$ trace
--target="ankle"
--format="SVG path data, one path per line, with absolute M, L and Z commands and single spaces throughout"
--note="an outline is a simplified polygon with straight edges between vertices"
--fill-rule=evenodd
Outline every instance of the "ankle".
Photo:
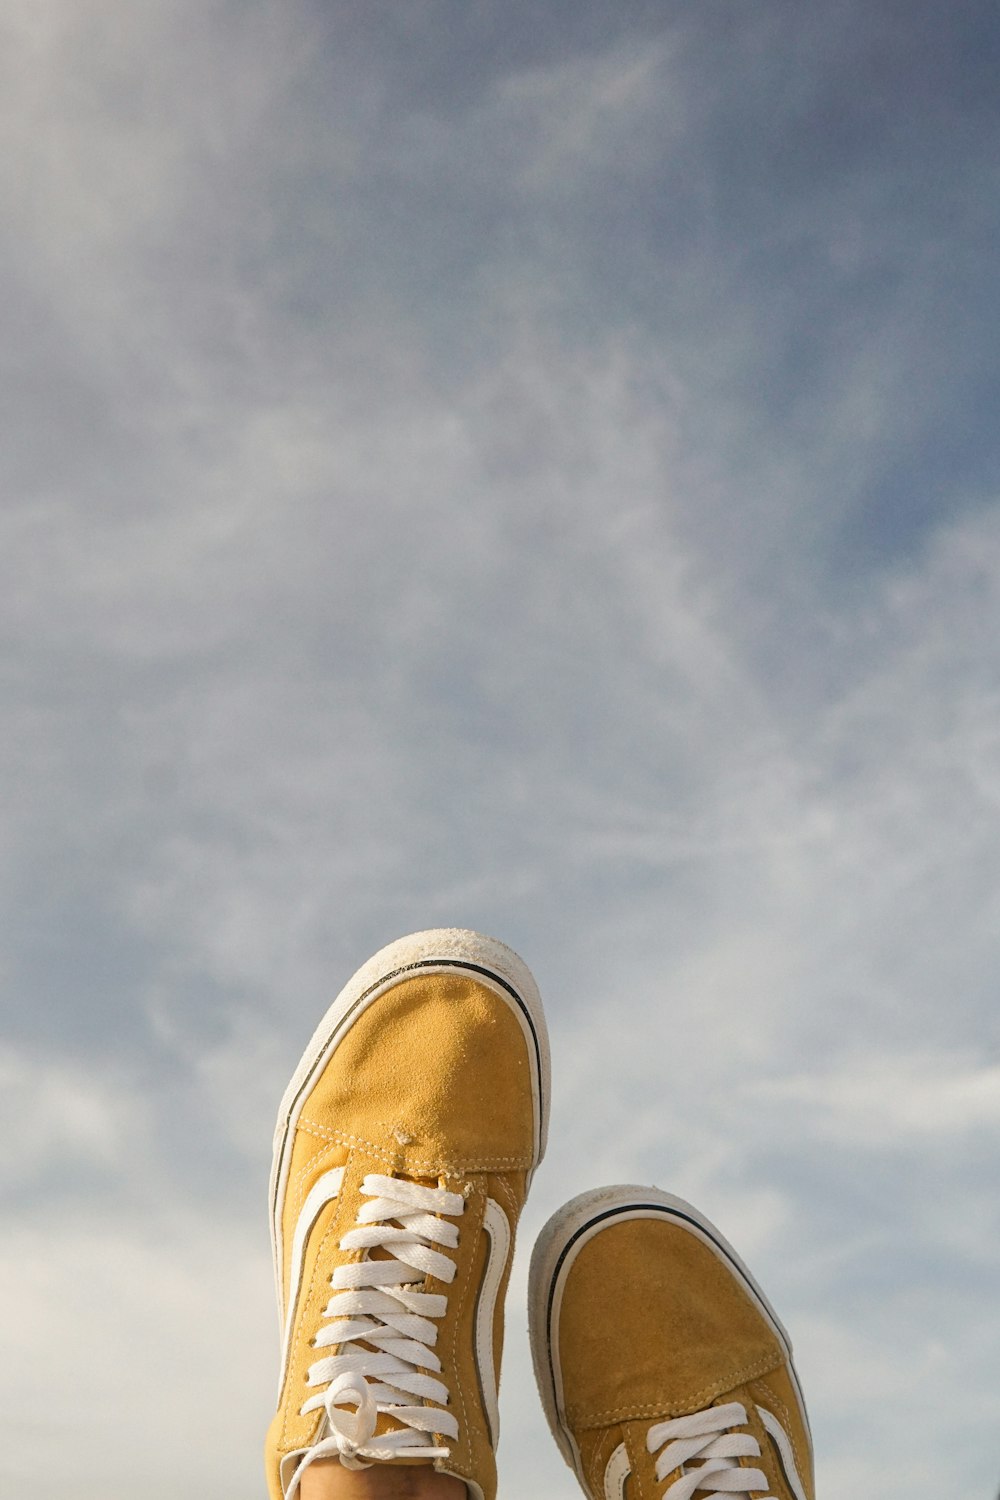
M 467 1490 L 463 1482 L 451 1476 L 440 1474 L 428 1464 L 408 1466 L 393 1464 L 374 1464 L 365 1469 L 353 1470 L 344 1468 L 337 1459 L 316 1460 L 303 1474 L 300 1492 L 301 1500 L 466 1500 Z

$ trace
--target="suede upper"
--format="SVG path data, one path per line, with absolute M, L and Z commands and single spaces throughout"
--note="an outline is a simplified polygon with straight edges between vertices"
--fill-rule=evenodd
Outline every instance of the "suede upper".
M 339 1045 L 331 1065 L 304 1105 L 299 1127 L 316 1137 L 364 1148 L 400 1174 L 422 1177 L 449 1171 L 531 1168 L 534 1146 L 531 1072 L 526 1041 L 515 1012 L 493 989 L 461 972 L 419 975 L 401 980 L 362 1011 Z
M 567 1417 L 583 1427 L 635 1416 L 678 1415 L 700 1409 L 746 1379 L 767 1372 L 784 1362 L 778 1342 L 722 1261 L 694 1235 L 660 1217 L 615 1222 L 589 1240 L 576 1255 L 563 1297 L 560 1324 L 560 1349 Z M 611 1290 L 616 1336 L 629 1353 L 616 1364 L 607 1358 L 607 1331 L 602 1318 L 587 1315 Z
M 500 1208 L 513 1238 L 537 1152 L 531 1042 L 501 988 L 460 969 L 405 976 L 359 1010 L 304 1099 L 291 1142 L 281 1220 L 283 1302 L 292 1294 L 291 1248 L 302 1208 L 316 1184 L 332 1168 L 344 1168 L 338 1196 L 318 1214 L 307 1237 L 284 1382 L 265 1448 L 271 1500 L 281 1500 L 280 1458 L 313 1445 L 322 1424 L 322 1412 L 298 1413 L 308 1394 L 306 1374 L 318 1356 L 312 1344 L 331 1296 L 330 1277 L 335 1266 L 364 1258 L 363 1251 L 339 1251 L 339 1240 L 355 1226 L 363 1199 L 360 1187 L 368 1173 L 398 1176 L 457 1193 L 465 1200 L 457 1248 L 446 1253 L 459 1269 L 449 1286 L 428 1275 L 418 1290 L 447 1295 L 435 1346 L 460 1436 L 439 1440 L 451 1453 L 436 1465 L 476 1486 L 487 1500 L 495 1495 L 494 1441 L 475 1358 L 478 1301 L 490 1245 L 482 1226 L 488 1198 Z M 495 1379 L 499 1380 L 504 1300 L 512 1256 L 508 1254 L 495 1304 L 492 1347 Z M 380 1415 L 378 1432 L 392 1427 L 392 1420 Z

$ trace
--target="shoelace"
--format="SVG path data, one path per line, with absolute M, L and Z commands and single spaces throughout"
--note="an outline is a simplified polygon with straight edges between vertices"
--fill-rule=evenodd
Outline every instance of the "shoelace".
M 656 1477 L 660 1482 L 677 1469 L 694 1464 L 665 1490 L 662 1500 L 688 1500 L 698 1492 L 707 1492 L 704 1500 L 732 1500 L 733 1496 L 758 1497 L 762 1500 L 775 1500 L 765 1493 L 770 1489 L 769 1481 L 761 1469 L 740 1466 L 735 1460 L 744 1457 L 762 1457 L 759 1443 L 750 1432 L 732 1430 L 746 1425 L 747 1414 L 743 1404 L 735 1402 L 665 1421 L 651 1428 L 647 1437 L 648 1451 L 652 1454 L 660 1450 L 656 1462 Z
M 361 1469 L 373 1462 L 402 1457 L 430 1459 L 447 1456 L 450 1450 L 435 1446 L 432 1433 L 458 1438 L 458 1422 L 448 1410 L 449 1393 L 445 1383 L 424 1371 L 441 1372 L 441 1362 L 433 1350 L 439 1331 L 432 1320 L 445 1316 L 448 1297 L 411 1289 L 429 1275 L 449 1284 L 457 1273 L 454 1261 L 431 1246 L 457 1247 L 459 1231 L 453 1220 L 465 1211 L 462 1195 L 388 1176 L 369 1174 L 360 1189 L 369 1200 L 359 1211 L 357 1225 L 340 1240 L 341 1251 L 388 1251 L 387 1258 L 361 1260 L 336 1267 L 330 1281 L 335 1294 L 322 1313 L 328 1319 L 314 1340 L 314 1348 L 341 1346 L 343 1352 L 319 1359 L 308 1370 L 309 1387 L 325 1387 L 302 1405 L 300 1415 L 322 1408 L 326 1416 L 324 1436 L 301 1457 L 285 1486 L 286 1500 L 292 1500 L 304 1469 L 320 1457 L 338 1457 L 346 1468 Z M 373 1442 L 379 1413 L 385 1413 L 401 1425 Z

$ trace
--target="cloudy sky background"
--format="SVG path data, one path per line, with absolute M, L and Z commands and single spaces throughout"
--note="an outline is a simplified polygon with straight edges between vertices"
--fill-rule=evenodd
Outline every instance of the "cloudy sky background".
M 1000 356 L 1000 19 L 991 0 L 843 0 L 838 5 L 490 0 L 5 0 L 0 11 L 0 396 L 0 613 L 4 634 L 2 891 L 0 1483 L 43 1500 L 262 1496 L 260 1452 L 277 1370 L 264 1197 L 274 1108 L 317 1016 L 360 961 L 393 936 L 428 925 L 472 925 L 506 939 L 534 968 L 548 1006 L 555 1062 L 553 1141 L 527 1214 L 509 1313 L 500 1494 L 542 1500 L 576 1493 L 545 1429 L 529 1374 L 523 1298 L 527 1251 L 540 1224 L 570 1194 L 608 1180 L 654 1181 L 696 1201 L 745 1253 L 791 1328 L 814 1422 L 821 1496 L 987 1500 L 1000 1485 L 1000 936 L 1000 446 L 996 418 Z

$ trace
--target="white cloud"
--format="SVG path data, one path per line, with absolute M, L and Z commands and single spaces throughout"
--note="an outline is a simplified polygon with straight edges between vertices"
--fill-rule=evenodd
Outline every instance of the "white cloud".
M 489 104 L 489 113 L 498 115 L 507 135 L 513 129 L 521 138 L 521 159 L 526 163 L 520 184 L 530 192 L 547 196 L 580 189 L 592 175 L 598 176 L 654 149 L 649 134 L 643 134 L 642 122 L 656 105 L 662 106 L 662 80 L 670 50 L 663 39 L 645 38 L 640 45 L 631 40 L 609 50 L 511 74 L 501 80 Z M 661 110 L 657 110 L 656 149 L 663 150 L 665 130 Z M 680 97 L 675 96 L 675 110 L 679 117 L 682 109 Z M 680 118 L 673 125 L 679 134 Z
M 31 1230 L 8 1226 L 0 1240 L 0 1278 L 6 1290 L 5 1341 L 9 1363 L 19 1374 L 6 1393 L 0 1427 L 0 1474 L 11 1493 L 41 1485 L 43 1494 L 70 1490 L 82 1500 L 141 1491 L 153 1500 L 167 1500 L 195 1483 L 223 1500 L 263 1491 L 261 1447 L 273 1397 L 277 1335 L 269 1305 L 270 1279 L 265 1246 L 249 1242 L 237 1226 L 190 1217 L 173 1204 L 165 1214 L 131 1223 L 117 1219 L 68 1226 L 57 1212 Z
M 773 1101 L 795 1105 L 801 1128 L 857 1148 L 888 1149 L 925 1140 L 940 1142 L 943 1137 L 967 1133 L 1000 1131 L 1000 1064 L 985 1065 L 975 1059 L 938 1053 L 870 1055 L 860 1050 L 839 1063 L 835 1071 L 807 1073 L 771 1080 L 749 1089 L 751 1099 L 758 1098 L 765 1105 Z
M 842 1320 L 822 1315 L 799 1318 L 796 1332 L 799 1366 L 809 1399 L 825 1414 L 825 1426 L 816 1432 L 818 1493 L 847 1493 L 871 1483 L 872 1472 L 888 1461 L 887 1493 L 901 1497 L 933 1488 L 970 1500 L 989 1494 L 995 1485 L 995 1444 L 986 1438 L 992 1356 L 997 1332 L 992 1308 L 972 1309 L 959 1321 L 944 1303 L 928 1300 L 901 1319 L 877 1314 L 867 1326 L 845 1327 Z M 952 1406 L 955 1391 L 962 1391 L 962 1403 Z
M 6 1045 L 0 1048 L 0 1174 L 7 1190 L 28 1187 L 52 1170 L 71 1176 L 82 1169 L 95 1169 L 104 1174 L 128 1174 L 130 1158 L 146 1149 L 148 1118 L 141 1093 L 111 1067 L 97 1069 L 65 1057 L 47 1058 L 37 1052 Z

